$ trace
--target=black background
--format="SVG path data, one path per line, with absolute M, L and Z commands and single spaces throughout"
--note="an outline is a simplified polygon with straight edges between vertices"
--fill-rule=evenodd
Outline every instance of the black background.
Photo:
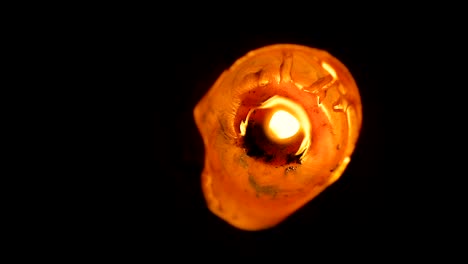
M 94 172 L 99 176 L 91 179 L 92 195 L 83 217 L 91 228 L 88 242 L 102 248 L 118 249 L 125 253 L 164 256 L 247 256 L 272 257 L 295 254 L 308 256 L 322 254 L 326 249 L 336 253 L 349 249 L 359 256 L 381 253 L 379 257 L 398 256 L 415 252 L 414 244 L 433 245 L 434 236 L 446 233 L 444 227 L 433 223 L 432 214 L 441 215 L 436 209 L 434 196 L 429 188 L 418 186 L 422 180 L 438 185 L 423 169 L 428 162 L 420 157 L 433 147 L 421 138 L 421 131 L 426 117 L 415 104 L 436 83 L 424 83 L 433 72 L 425 68 L 434 56 L 426 56 L 427 43 L 433 38 L 432 23 L 396 21 L 394 17 L 381 17 L 377 11 L 326 22 L 318 18 L 275 24 L 265 18 L 244 25 L 232 26 L 237 21 L 224 18 L 165 20 L 136 14 L 116 20 L 105 20 L 88 32 L 83 43 L 93 54 L 92 61 L 87 63 L 93 76 L 99 76 L 97 94 L 90 93 L 102 109 L 94 118 L 96 127 L 105 127 L 104 133 L 98 132 L 98 147 L 90 153 L 103 168 Z M 353 75 L 360 90 L 363 107 L 363 124 L 361 134 L 350 164 L 339 180 L 276 227 L 256 232 L 238 230 L 214 215 L 207 208 L 201 191 L 200 174 L 203 168 L 204 152 L 202 141 L 193 121 L 193 108 L 224 70 L 249 51 L 263 46 L 278 43 L 301 44 L 326 50 L 343 62 Z
M 248 260 L 291 260 L 298 255 L 300 261 L 313 262 L 334 257 L 379 263 L 391 259 L 418 260 L 442 256 L 444 261 L 457 254 L 466 255 L 463 242 L 466 238 L 464 164 L 465 115 L 464 92 L 465 14 L 458 14 L 465 9 L 439 2 L 410 5 L 406 3 L 359 3 L 347 2 L 268 3 L 259 8 L 234 2 L 201 4 L 197 2 L 152 2 L 147 5 L 121 3 L 60 6 L 25 6 L 7 19 L 6 28 L 13 33 L 4 40 L 12 45 L 4 51 L 14 59 L 6 67 L 5 75 L 13 80 L 15 98 L 5 96 L 4 101 L 14 103 L 5 114 L 15 119 L 14 128 L 20 139 L 4 138 L 15 147 L 5 155 L 20 162 L 13 165 L 14 177 L 6 173 L 4 178 L 18 181 L 18 188 L 5 184 L 4 188 L 13 192 L 4 201 L 15 210 L 3 214 L 17 225 L 4 225 L 13 234 L 6 244 L 19 250 L 15 257 L 78 259 L 122 260 L 127 262 L 222 261 L 237 257 L 256 257 Z M 279 43 L 301 44 L 326 50 L 343 62 L 353 75 L 360 90 L 363 107 L 363 126 L 351 162 L 339 180 L 276 227 L 256 232 L 238 230 L 214 215 L 207 209 L 201 190 L 200 178 L 204 157 L 203 143 L 193 121 L 193 108 L 225 69 L 249 51 L 267 45 Z M 20 119 L 11 114 L 21 112 Z

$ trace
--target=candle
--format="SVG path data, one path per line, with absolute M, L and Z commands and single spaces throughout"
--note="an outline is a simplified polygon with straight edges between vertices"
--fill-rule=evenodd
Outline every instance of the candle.
M 255 49 L 239 59 L 223 73 L 194 108 L 194 118 L 205 145 L 205 162 L 202 174 L 202 188 L 209 210 L 228 223 L 243 230 L 259 230 L 274 227 L 306 203 L 310 201 L 341 176 L 349 162 L 359 136 L 362 119 L 362 108 L 358 88 L 351 74 L 341 62 L 326 51 L 294 44 L 278 44 Z

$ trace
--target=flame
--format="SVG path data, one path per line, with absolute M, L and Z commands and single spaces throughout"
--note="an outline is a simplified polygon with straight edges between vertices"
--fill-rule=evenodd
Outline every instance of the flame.
M 285 139 L 290 138 L 295 135 L 296 135 L 300 128 L 300 124 L 298 120 L 294 116 L 288 112 L 283 110 L 277 110 L 272 116 L 269 122 L 269 128 L 274 135 L 280 139 Z
M 246 131 L 251 113 L 256 109 L 263 109 L 270 108 L 276 110 L 273 114 L 268 125 L 268 130 L 277 138 L 273 138 L 279 141 L 289 138 L 297 134 L 297 133 L 301 128 L 304 133 L 304 137 L 298 150 L 295 154 L 297 155 L 306 153 L 310 145 L 311 135 L 311 125 L 307 113 L 301 105 L 287 98 L 276 95 L 263 102 L 258 108 L 251 108 L 245 119 L 240 122 L 240 132 L 241 136 L 245 136 Z

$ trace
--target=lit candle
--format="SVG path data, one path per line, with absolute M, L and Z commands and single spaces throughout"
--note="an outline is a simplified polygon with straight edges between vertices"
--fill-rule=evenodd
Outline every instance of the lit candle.
M 231 225 L 244 230 L 258 230 L 273 227 L 316 196 L 341 176 L 349 162 L 359 135 L 362 117 L 359 91 L 350 73 L 342 63 L 325 51 L 298 45 L 283 44 L 264 47 L 250 52 L 235 62 L 232 67 L 222 74 L 194 109 L 194 116 L 205 146 L 205 164 L 202 174 L 202 186 L 208 209 Z

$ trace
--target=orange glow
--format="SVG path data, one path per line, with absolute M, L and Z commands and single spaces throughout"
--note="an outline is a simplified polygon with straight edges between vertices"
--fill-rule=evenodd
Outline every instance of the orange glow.
M 260 48 L 247 53 L 222 74 L 194 108 L 194 118 L 205 145 L 205 162 L 202 174 L 202 188 L 209 210 L 231 225 L 244 230 L 261 230 L 275 226 L 319 194 L 342 175 L 350 161 L 360 132 L 362 120 L 362 107 L 358 88 L 348 69 L 337 59 L 325 51 L 305 46 L 290 44 L 279 44 Z

